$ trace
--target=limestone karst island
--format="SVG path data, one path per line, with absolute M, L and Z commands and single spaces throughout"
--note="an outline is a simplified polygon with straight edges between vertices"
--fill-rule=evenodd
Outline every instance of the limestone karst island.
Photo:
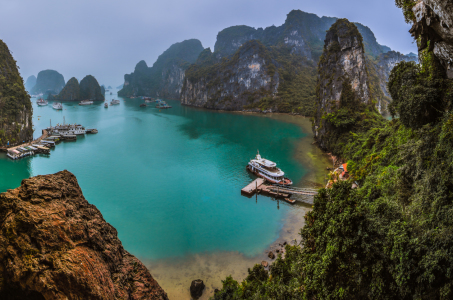
M 221 2 L 193 1 L 47 1 L 5 2 L 0 11 L 0 228 L 0 300 L 242 300 L 453 299 L 453 1 L 447 0 L 333 1 L 230 0 Z

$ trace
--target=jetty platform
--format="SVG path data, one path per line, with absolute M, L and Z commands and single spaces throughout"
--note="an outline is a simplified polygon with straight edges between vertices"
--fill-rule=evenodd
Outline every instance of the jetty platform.
M 2 150 L 5 152 L 8 152 L 8 150 L 15 150 L 15 149 L 20 147 L 31 146 L 34 144 L 41 142 L 41 140 L 45 139 L 48 137 L 48 133 L 46 129 L 42 130 L 42 135 L 38 138 L 37 139 L 30 142 L 25 143 L 7 148 L 7 147 L 0 148 Z
M 255 194 L 260 186 L 265 182 L 265 179 L 261 178 L 257 178 L 248 185 L 241 190 L 241 194 L 242 193 L 246 195 L 251 196 Z
M 291 187 L 272 184 L 266 184 L 266 180 L 262 178 L 257 178 L 241 190 L 241 194 L 243 194 L 250 197 L 257 193 L 270 196 L 278 199 L 282 199 L 291 204 L 298 202 L 302 202 L 308 204 L 313 204 L 313 197 L 318 193 L 316 189 L 304 188 Z

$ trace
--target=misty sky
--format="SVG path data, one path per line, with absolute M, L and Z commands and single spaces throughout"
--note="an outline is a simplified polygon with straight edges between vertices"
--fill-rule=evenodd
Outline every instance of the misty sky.
M 0 37 L 8 46 L 17 62 L 24 79 L 45 69 L 53 69 L 62 73 L 66 81 L 75 76 L 80 80 L 86 75 L 90 74 L 96 77 L 100 84 L 116 86 L 123 83 L 124 74 L 132 72 L 137 62 L 143 59 L 151 66 L 160 54 L 172 44 L 186 39 L 195 38 L 200 40 L 204 46 L 213 49 L 217 33 L 227 27 L 234 25 L 247 25 L 257 28 L 283 24 L 288 13 L 293 9 L 297 9 L 323 16 L 347 18 L 351 21 L 361 23 L 369 27 L 375 34 L 379 43 L 405 54 L 418 51 L 408 31 L 411 27 L 405 23 L 401 11 L 395 7 L 394 0 L 230 0 L 160 0 L 29 0 L 1 0 L 0 15 Z

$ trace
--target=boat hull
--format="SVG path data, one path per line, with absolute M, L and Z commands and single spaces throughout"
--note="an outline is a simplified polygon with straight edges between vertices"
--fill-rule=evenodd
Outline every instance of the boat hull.
M 284 180 L 282 180 L 278 181 L 262 173 L 258 170 L 254 168 L 252 170 L 252 168 L 249 164 L 248 166 L 247 164 L 246 169 L 251 172 L 257 176 L 262 178 L 272 183 L 277 184 L 289 186 L 293 184 L 293 182 L 289 179 L 285 177 L 284 176 Z

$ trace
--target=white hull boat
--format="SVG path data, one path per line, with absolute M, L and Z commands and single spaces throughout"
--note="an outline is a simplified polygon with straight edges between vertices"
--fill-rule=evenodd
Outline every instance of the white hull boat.
M 258 153 L 255 158 L 250 161 L 247 166 L 247 169 L 256 175 L 267 180 L 268 181 L 275 184 L 286 185 L 291 185 L 294 183 L 289 179 L 283 176 L 286 174 L 280 169 L 276 165 L 276 163 L 263 158 Z

